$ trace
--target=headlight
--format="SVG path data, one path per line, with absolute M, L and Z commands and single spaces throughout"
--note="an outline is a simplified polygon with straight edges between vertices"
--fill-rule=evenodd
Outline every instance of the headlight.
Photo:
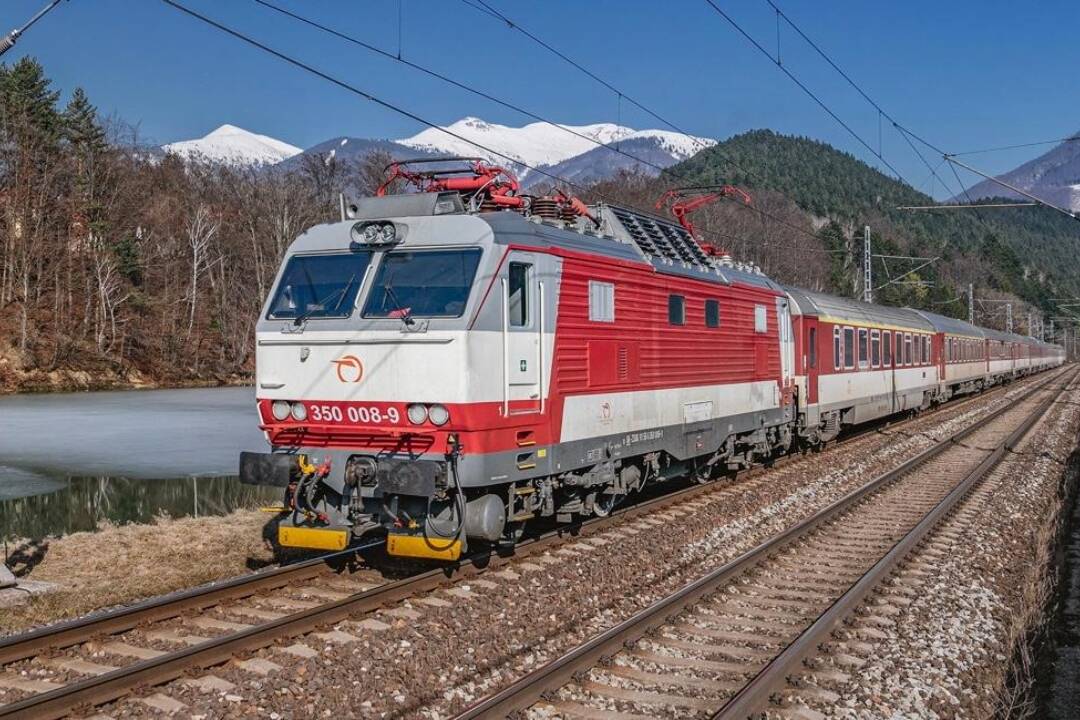
M 364 242 L 372 244 L 379 242 L 380 232 L 379 226 L 375 224 L 368 224 L 363 229 L 362 233 Z
M 393 223 L 387 223 L 381 226 L 380 238 L 382 243 L 393 243 L 396 238 L 396 229 Z
M 437 426 L 441 426 L 447 423 L 449 419 L 449 410 L 443 405 L 436 404 L 429 407 L 428 410 L 428 416 L 432 423 Z
M 271 406 L 272 416 L 279 421 L 285 421 L 290 416 L 290 403 L 284 400 L 274 400 Z
M 306 406 L 300 402 L 294 402 L 291 407 L 291 414 L 294 420 L 303 422 L 307 417 L 307 413 Z
M 426 407 L 421 404 L 410 404 L 407 409 L 407 416 L 410 422 L 417 425 L 422 424 L 428 418 L 428 412 Z

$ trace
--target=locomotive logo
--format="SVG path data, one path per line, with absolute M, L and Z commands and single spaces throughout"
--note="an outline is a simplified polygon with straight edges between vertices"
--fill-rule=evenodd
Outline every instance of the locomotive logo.
M 360 359 L 353 355 L 345 355 L 338 359 L 331 361 L 336 367 L 336 373 L 340 382 L 345 383 L 358 383 L 362 379 L 364 370 Z

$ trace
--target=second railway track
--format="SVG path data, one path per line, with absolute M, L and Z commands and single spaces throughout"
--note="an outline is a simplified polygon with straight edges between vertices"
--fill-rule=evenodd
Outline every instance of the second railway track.
M 947 438 L 795 526 L 657 602 L 636 615 L 536 670 L 464 711 L 457 720 L 503 718 L 511 716 L 636 720 L 659 717 L 745 718 L 767 710 L 798 716 L 806 701 L 836 699 L 815 683 L 814 672 L 801 664 L 913 549 L 948 516 L 1046 413 L 1066 386 L 1076 382 L 1076 370 L 1036 385 L 1021 398 Z M 789 693 L 804 700 L 784 708 L 771 704 L 772 697 L 791 682 L 796 689 Z M 841 643 L 830 664 L 832 675 L 842 674 L 846 661 L 858 665 Z

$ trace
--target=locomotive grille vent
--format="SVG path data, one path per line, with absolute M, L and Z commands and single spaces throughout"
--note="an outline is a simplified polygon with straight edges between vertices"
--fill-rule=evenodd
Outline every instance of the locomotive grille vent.
M 630 377 L 630 366 L 629 349 L 625 346 L 619 346 L 617 354 L 617 376 L 619 381 L 627 381 Z
M 612 211 L 634 241 L 647 256 L 692 264 L 708 268 L 712 265 L 695 239 L 682 226 L 619 207 L 612 207 Z

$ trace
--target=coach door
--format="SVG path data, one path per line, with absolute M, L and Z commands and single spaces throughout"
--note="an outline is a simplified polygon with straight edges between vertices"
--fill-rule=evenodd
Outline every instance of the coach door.
M 807 379 L 807 394 L 806 403 L 813 404 L 818 402 L 818 382 L 820 358 L 818 356 L 818 317 L 803 314 L 802 318 L 803 338 L 804 347 L 803 352 L 804 365 Z
M 503 415 L 543 412 L 544 384 L 545 375 L 543 366 L 545 354 L 543 326 L 545 322 L 544 307 L 546 287 L 542 278 L 540 260 L 547 260 L 530 253 L 511 252 L 501 280 L 502 312 L 503 326 L 502 330 L 503 378 Z

